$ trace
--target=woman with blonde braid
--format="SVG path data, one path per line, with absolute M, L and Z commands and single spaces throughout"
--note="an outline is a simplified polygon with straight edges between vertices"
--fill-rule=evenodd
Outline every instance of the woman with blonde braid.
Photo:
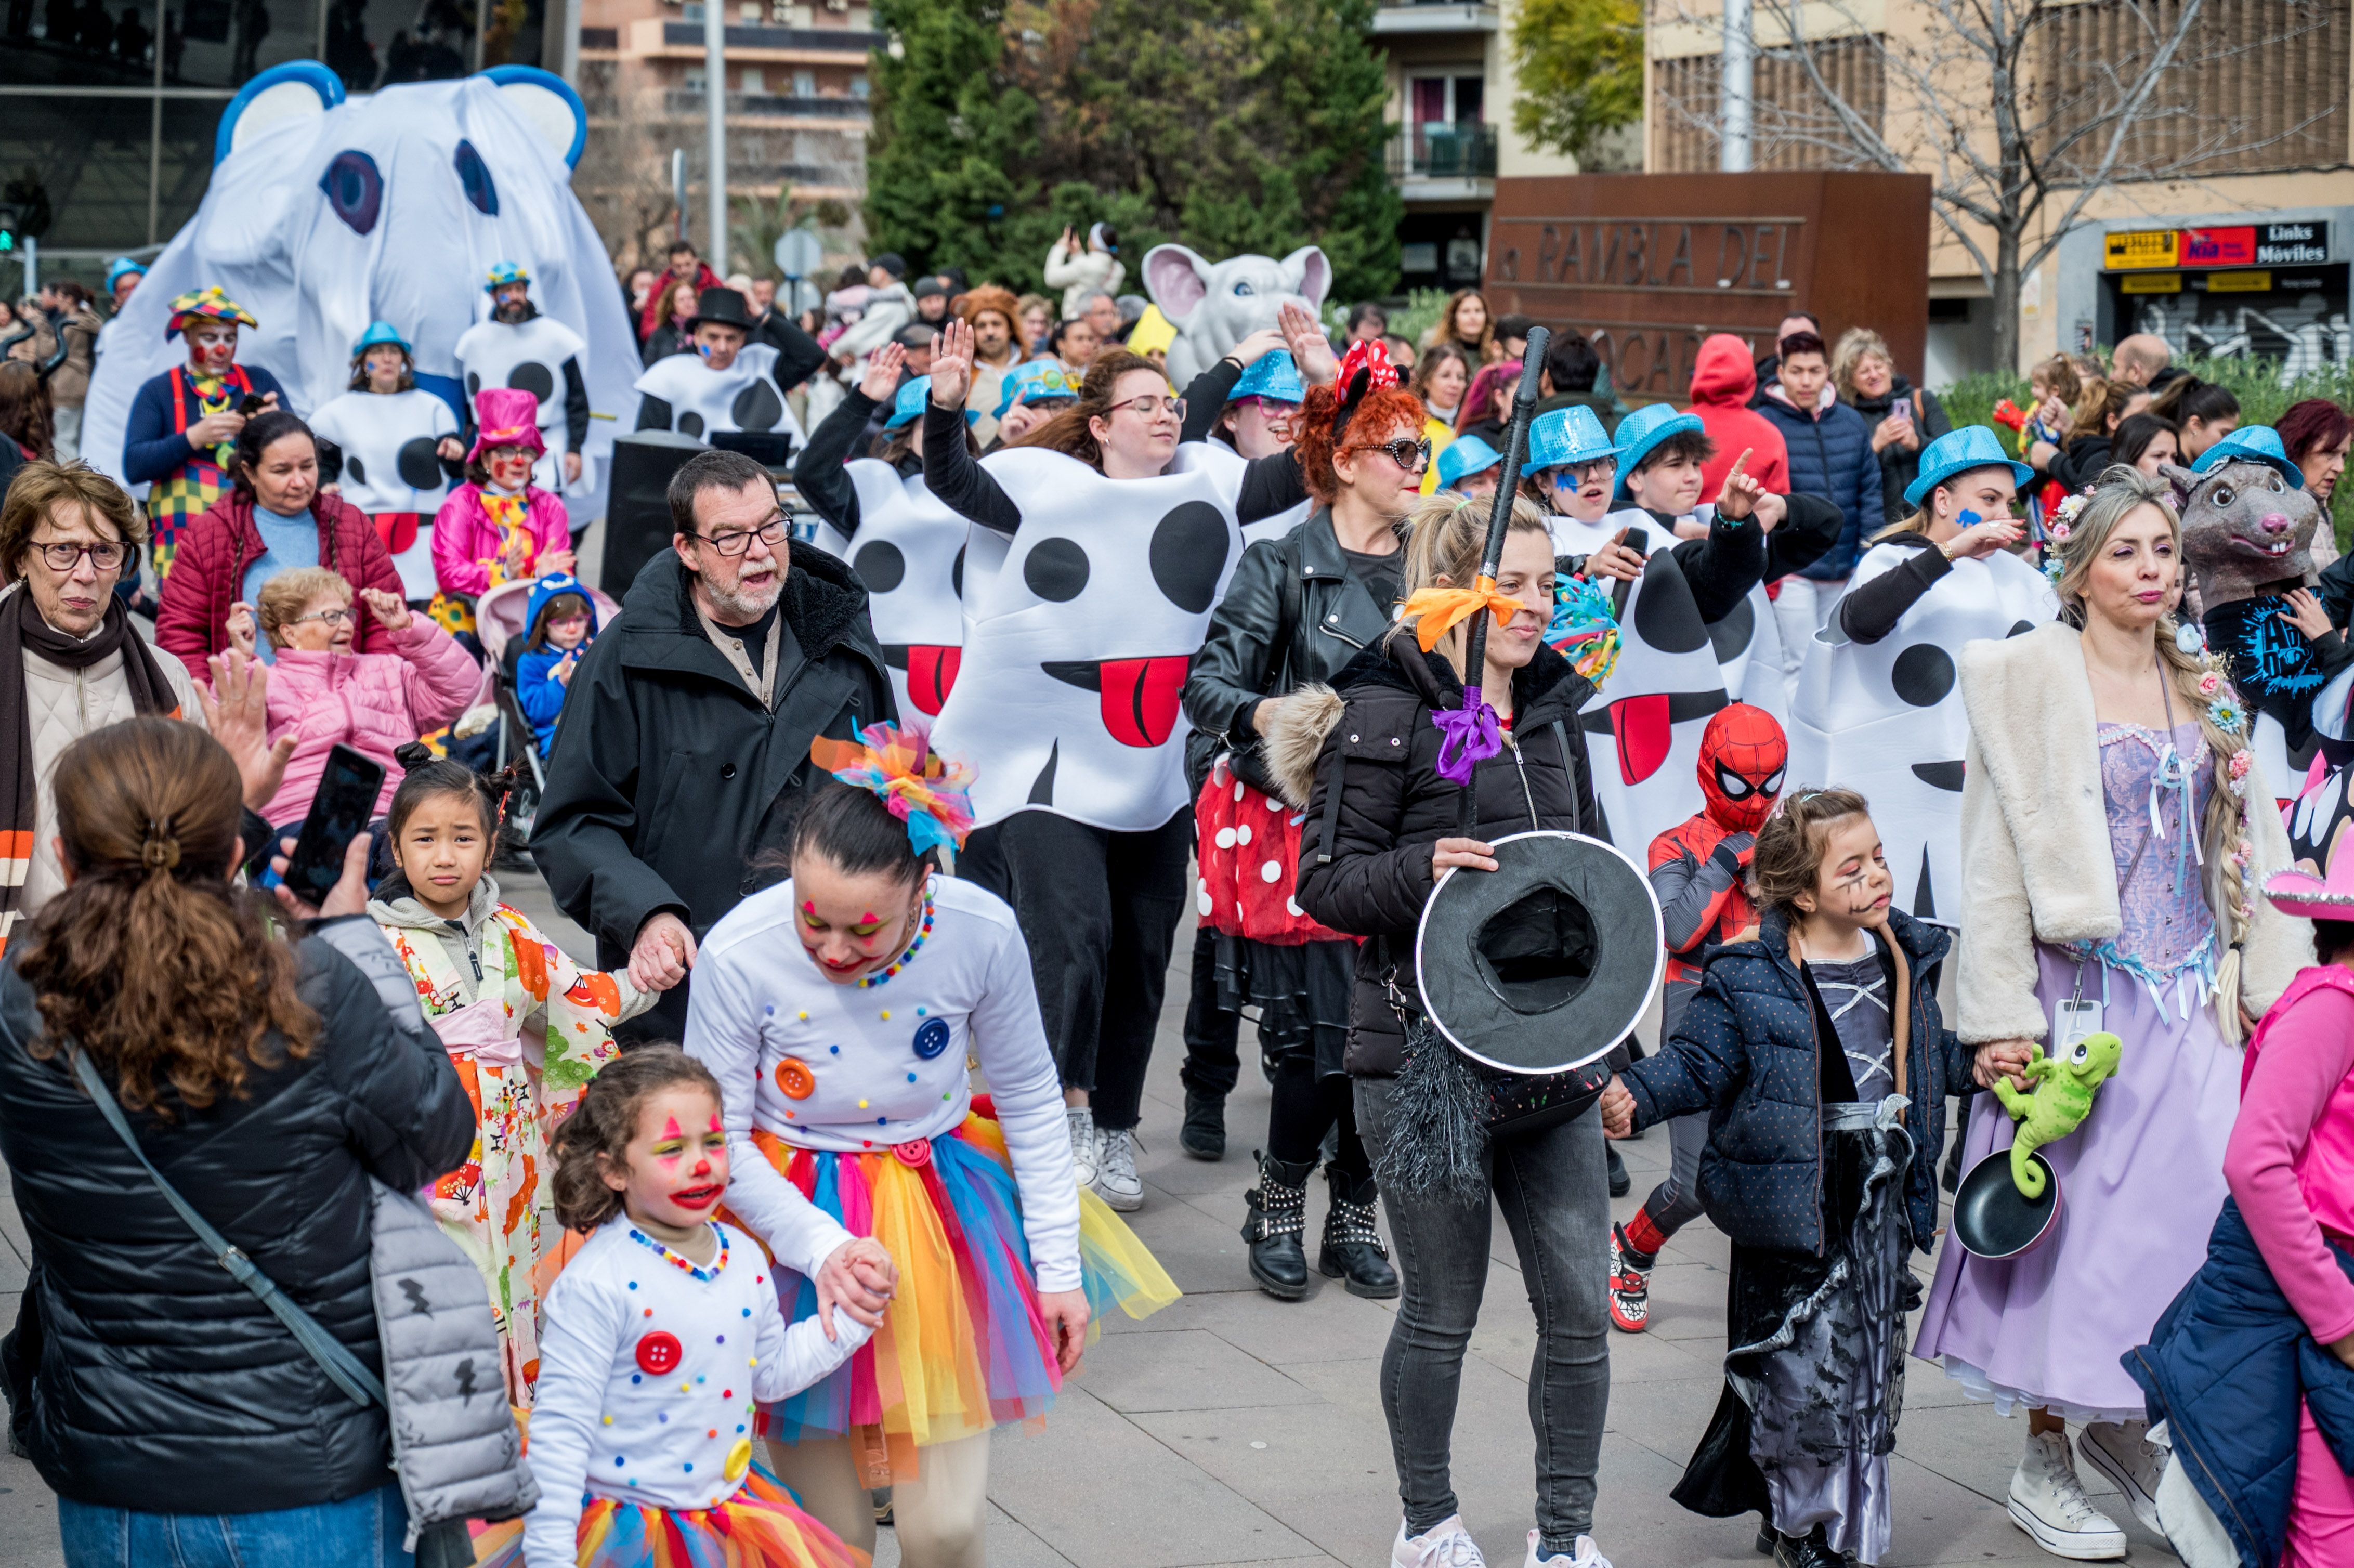
M 1960 657 L 1960 684 L 1971 724 L 1961 823 L 1964 885 L 1956 1022 L 1982 1090 L 2004 1074 L 2019 1084 L 2031 1054 L 2100 1030 L 2124 1038 L 2124 1062 L 2078 1133 L 2043 1150 L 2064 1192 L 2066 1222 L 2038 1247 L 2003 1262 L 1946 1247 L 1921 1328 L 1917 1354 L 1939 1361 L 1973 1397 L 2030 1411 L 2026 1454 L 2009 1487 L 2010 1516 L 2050 1553 L 2079 1561 L 2124 1557 L 2125 1533 L 2084 1497 L 2064 1424 L 2083 1422 L 2078 1453 L 2114 1480 L 2153 1531 L 2161 1453 L 2145 1440 L 2144 1394 L 2119 1362 L 2204 1259 L 2208 1234 L 2227 1193 L 2222 1162 L 2239 1097 L 2242 1039 L 2298 970 L 2305 927 L 2252 895 L 2264 875 L 2289 863 L 2285 835 L 2248 746 L 2245 710 L 2168 611 L 2179 573 L 2180 527 L 2166 482 L 2114 466 L 2077 515 L 2052 524 L 2062 619 L 2015 637 L 1970 643 Z M 2011 1118 L 1983 1104 L 1971 1116 L 1965 1166 L 2010 1142 Z

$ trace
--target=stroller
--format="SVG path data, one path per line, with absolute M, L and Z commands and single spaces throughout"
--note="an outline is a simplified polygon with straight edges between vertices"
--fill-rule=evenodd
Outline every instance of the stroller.
M 457 756 L 462 748 L 482 757 L 476 765 L 490 773 L 502 772 L 519 757 L 524 765 L 507 806 L 500 858 L 511 868 L 528 840 L 532 821 L 546 779 L 532 724 L 522 710 L 517 687 L 519 660 L 525 651 L 527 609 L 535 580 L 522 579 L 494 586 L 474 600 L 477 632 L 485 652 L 483 684 L 452 733 L 451 752 Z M 600 590 L 583 587 L 595 607 L 599 628 L 610 625 L 620 606 Z

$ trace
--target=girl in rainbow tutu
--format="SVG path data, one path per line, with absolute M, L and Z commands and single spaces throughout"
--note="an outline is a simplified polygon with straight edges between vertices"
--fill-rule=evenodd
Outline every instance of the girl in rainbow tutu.
M 1177 1298 L 1174 1285 L 1123 1224 L 1075 1178 L 1057 1072 L 1043 1030 L 1027 950 L 1012 909 L 988 892 L 940 873 L 970 830 L 969 774 L 886 723 L 864 730 L 862 744 L 818 738 L 811 758 L 836 779 L 809 792 L 793 831 L 790 880 L 748 897 L 712 929 L 698 953 L 684 1048 L 717 1077 L 736 1175 L 728 1208 L 774 1255 L 786 1315 L 799 1323 L 817 1312 L 816 1270 L 854 1236 L 880 1244 L 898 1270 L 896 1289 L 871 1342 L 812 1387 L 762 1407 L 774 1465 L 813 1514 L 857 1549 L 872 1550 L 875 1526 L 868 1489 L 892 1485 L 896 1538 L 908 1568 L 976 1568 L 981 1561 L 990 1433 L 1000 1424 L 1041 1416 L 1080 1360 L 1091 1322 L 1114 1304 L 1140 1318 Z M 987 1077 L 989 1097 L 970 1093 L 970 1068 Z

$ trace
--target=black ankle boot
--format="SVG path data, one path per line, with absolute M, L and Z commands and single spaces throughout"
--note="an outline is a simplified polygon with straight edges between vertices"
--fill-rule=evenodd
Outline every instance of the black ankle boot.
M 1179 1137 L 1180 1148 L 1190 1157 L 1209 1161 L 1222 1160 L 1225 1147 L 1225 1131 L 1223 1118 L 1225 1097 L 1201 1095 L 1188 1088 L 1185 1094 L 1185 1115 Z
M 1251 1276 L 1264 1292 L 1279 1300 L 1299 1300 L 1308 1294 L 1309 1276 L 1302 1241 L 1305 1221 L 1306 1184 L 1314 1166 L 1309 1163 L 1287 1163 L 1257 1153 L 1260 1184 L 1245 1194 L 1249 1210 L 1240 1235 L 1249 1244 L 1248 1265 Z
M 1826 1530 L 1819 1524 L 1804 1538 L 1782 1534 L 1778 1536 L 1773 1558 L 1775 1568 L 1845 1568 L 1846 1557 L 1828 1545 Z
M 1398 1296 L 1400 1285 L 1376 1229 L 1374 1207 L 1376 1185 L 1372 1176 L 1355 1182 L 1334 1165 L 1326 1166 L 1330 1200 L 1320 1254 L 1319 1269 L 1324 1277 L 1342 1279 L 1349 1293 L 1366 1298 L 1387 1299 Z

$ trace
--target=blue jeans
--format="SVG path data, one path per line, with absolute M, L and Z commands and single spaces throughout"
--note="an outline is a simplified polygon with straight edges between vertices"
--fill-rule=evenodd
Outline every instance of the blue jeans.
M 397 1482 L 340 1502 L 265 1512 L 219 1515 L 159 1514 L 58 1500 L 59 1533 L 67 1568 L 310 1568 L 322 1563 L 339 1568 L 412 1568 L 413 1555 L 403 1547 L 408 1518 Z

